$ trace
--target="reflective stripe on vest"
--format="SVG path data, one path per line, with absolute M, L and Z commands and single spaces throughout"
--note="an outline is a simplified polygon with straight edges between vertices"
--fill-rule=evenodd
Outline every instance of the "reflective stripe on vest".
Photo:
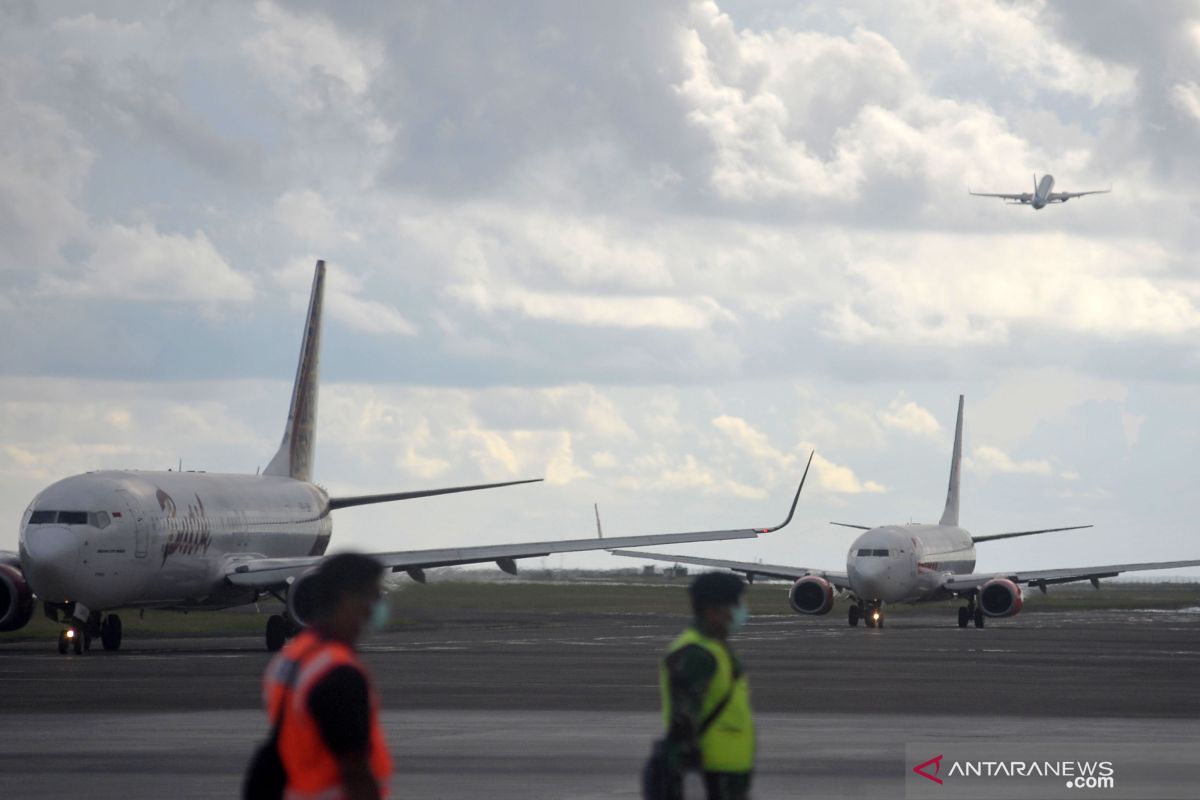
M 689 645 L 698 645 L 708 651 L 716 660 L 717 670 L 708 686 L 703 700 L 699 724 L 718 706 L 729 691 L 732 682 L 733 690 L 728 703 L 699 740 L 703 770 L 715 772 L 748 772 L 753 769 L 755 750 L 755 736 L 749 698 L 748 682 L 744 674 L 735 680 L 733 676 L 733 660 L 727 648 L 722 642 L 702 635 L 694 628 L 689 628 L 668 647 L 667 656 Z M 660 664 L 660 688 L 665 725 L 669 730 L 671 717 L 669 676 L 665 658 Z
M 288 779 L 285 797 L 289 800 L 336 800 L 342 796 L 341 775 L 337 759 L 325 747 L 316 722 L 308 711 L 309 692 L 329 671 L 341 666 L 351 666 L 366 676 L 366 671 L 351 648 L 340 642 L 321 640 L 313 631 L 305 631 L 295 638 L 269 665 L 264 677 L 264 692 L 269 717 L 273 721 L 277 719 L 291 678 L 291 697 L 279 735 L 278 748 Z M 368 762 L 384 796 L 388 793 L 392 765 L 378 717 L 379 704 L 374 692 L 370 688 L 370 736 Z

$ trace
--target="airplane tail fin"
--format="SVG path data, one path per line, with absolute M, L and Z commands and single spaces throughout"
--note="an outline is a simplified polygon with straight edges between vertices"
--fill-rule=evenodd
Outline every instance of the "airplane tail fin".
M 1033 175 L 1033 193 L 1036 197 L 1038 190 L 1038 182 L 1036 172 Z
M 318 374 L 322 308 L 326 269 L 324 260 L 319 260 L 316 265 L 299 359 L 287 422 L 279 449 L 263 471 L 264 475 L 289 477 L 304 481 L 312 481 L 318 394 Z
M 945 509 L 940 521 L 942 526 L 957 526 L 959 522 L 959 498 L 962 446 L 962 437 L 964 396 L 960 395 L 959 400 L 952 459 Z

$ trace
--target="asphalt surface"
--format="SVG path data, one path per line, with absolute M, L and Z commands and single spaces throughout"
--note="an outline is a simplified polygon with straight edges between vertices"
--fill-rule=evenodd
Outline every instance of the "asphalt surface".
M 885 629 L 848 628 L 841 620 L 758 616 L 734 644 L 749 670 L 761 735 L 756 797 L 896 797 L 904 794 L 905 744 L 917 739 L 1089 742 L 1193 743 L 1200 750 L 1200 611 L 1041 613 L 961 630 L 943 610 L 895 617 Z M 404 628 L 372 638 L 363 648 L 385 706 L 384 718 L 397 766 L 394 797 L 489 798 L 635 797 L 635 773 L 658 728 L 656 657 L 683 621 L 642 614 L 430 613 Z M 126 640 L 121 652 L 58 656 L 53 641 L 0 644 L 0 726 L 7 742 L 0 750 L 0 798 L 236 796 L 240 772 L 267 726 L 260 709 L 259 677 L 269 658 L 257 637 Z

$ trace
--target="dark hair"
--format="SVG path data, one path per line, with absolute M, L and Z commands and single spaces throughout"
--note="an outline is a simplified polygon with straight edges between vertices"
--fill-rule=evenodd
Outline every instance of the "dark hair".
M 737 605 L 746 588 L 746 583 L 741 577 L 727 572 L 706 572 L 693 579 L 688 589 L 694 613 L 699 616 L 705 609 Z
M 384 567 L 374 558 L 356 553 L 341 553 L 331 556 L 322 562 L 314 575 L 314 609 L 316 614 L 326 614 L 336 609 L 344 596 L 370 588 L 383 575 Z

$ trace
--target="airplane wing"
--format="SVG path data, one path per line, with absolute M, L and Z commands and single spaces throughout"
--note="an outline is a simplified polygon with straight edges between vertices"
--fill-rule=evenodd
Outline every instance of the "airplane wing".
M 1026 571 L 1003 573 L 981 573 L 949 576 L 941 588 L 953 592 L 972 591 L 993 578 L 1006 578 L 1016 583 L 1021 583 L 1031 586 L 1045 587 L 1047 585 L 1089 580 L 1095 583 L 1101 578 L 1113 577 L 1124 572 L 1146 571 L 1200 566 L 1200 560 L 1138 563 L 1075 568 Z
M 1087 525 L 1013 532 L 976 536 L 972 536 L 973 543 L 977 543 L 995 540 L 1019 537 L 1054 532 L 1059 532 L 1077 530 L 1093 527 L 1091 524 Z
M 503 487 L 539 482 L 543 480 L 539 478 L 498 483 L 390 493 L 382 494 L 339 497 L 330 497 L 329 502 L 329 509 L 333 510 L 356 506 L 420 498 Z
M 683 563 L 725 569 L 746 574 L 751 581 L 756 575 L 765 577 L 794 580 L 810 575 L 823 577 L 839 589 L 849 589 L 849 580 L 846 574 L 822 570 L 799 567 L 771 565 L 751 562 L 744 562 L 688 556 L 621 550 L 611 550 L 612 554 L 625 557 L 637 558 L 677 563 Z
M 978 193 L 974 192 L 969 189 L 968 193 L 973 196 L 992 197 L 1023 203 L 1031 203 L 1034 196 L 1030 193 Z
M 1095 190 L 1080 192 L 1053 192 L 1046 198 L 1050 202 L 1064 202 L 1070 199 L 1090 195 L 1108 193 L 1112 192 L 1111 188 L 1104 190 Z
M 804 483 L 802 479 L 786 519 L 775 527 L 751 528 L 637 536 L 595 538 L 454 548 L 377 553 L 370 554 L 393 572 L 406 571 L 417 580 L 423 580 L 423 569 L 494 561 L 504 571 L 516 574 L 515 559 L 537 557 L 560 553 L 689 542 L 752 538 L 781 529 L 791 521 Z M 276 588 L 321 562 L 324 556 L 309 557 L 232 559 L 228 564 L 225 579 L 233 585 L 264 589 Z

